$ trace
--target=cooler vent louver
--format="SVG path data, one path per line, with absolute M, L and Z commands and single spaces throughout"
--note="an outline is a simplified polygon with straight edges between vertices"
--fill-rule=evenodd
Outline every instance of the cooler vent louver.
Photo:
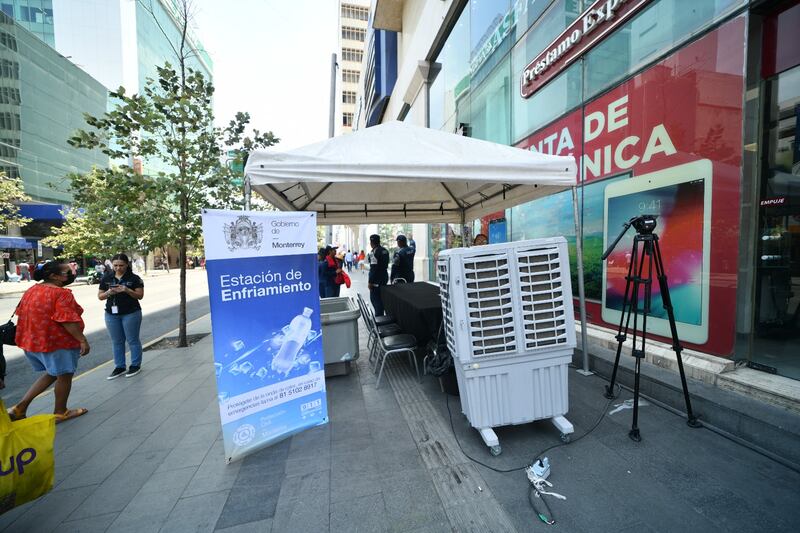
M 466 295 L 472 350 L 475 357 L 489 356 L 515 352 L 516 346 L 511 282 L 509 272 L 509 264 L 507 253 L 477 256 L 463 262 Z
M 455 333 L 453 320 L 452 307 L 449 302 L 448 290 L 449 286 L 449 271 L 447 267 L 447 261 L 439 261 L 437 264 L 437 271 L 440 289 L 440 295 L 442 302 L 443 318 L 446 340 L 448 348 L 451 354 L 455 352 Z
M 566 326 L 566 306 L 572 302 L 565 302 L 562 286 L 563 280 L 557 248 L 543 248 L 539 249 L 517 250 L 517 259 L 519 268 L 522 314 L 525 336 L 525 346 L 528 350 L 567 343 L 568 337 Z

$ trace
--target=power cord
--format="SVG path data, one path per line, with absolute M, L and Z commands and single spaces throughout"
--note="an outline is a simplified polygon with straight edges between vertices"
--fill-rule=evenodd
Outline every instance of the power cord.
M 455 431 L 452 417 L 452 413 L 449 404 L 449 395 L 446 396 L 446 404 L 452 433 L 460 450 L 469 460 L 490 470 L 500 473 L 507 473 L 530 469 L 544 454 L 551 450 L 577 442 L 590 434 L 598 427 L 605 417 L 611 404 L 621 391 L 621 387 L 617 384 L 617 394 L 608 400 L 597 420 L 591 428 L 580 436 L 565 442 L 561 442 L 548 447 L 538 453 L 535 457 L 532 463 L 520 467 L 508 469 L 500 469 L 487 464 L 474 458 L 465 452 Z M 548 503 L 539 490 L 534 484 L 530 484 L 528 492 L 528 500 L 537 517 L 543 522 L 548 525 L 555 525 L 555 519 Z M 545 506 L 546 514 L 539 509 L 536 503 L 540 499 Z
M 609 407 L 616 397 L 609 399 L 594 425 L 587 431 L 581 435 L 567 442 L 560 442 L 544 449 L 537 454 L 532 462 L 523 466 L 509 469 L 501 469 L 494 467 L 474 458 L 467 453 L 462 446 L 454 428 L 454 424 L 452 418 L 452 413 L 449 404 L 449 394 L 446 399 L 447 410 L 452 432 L 460 450 L 469 460 L 490 470 L 500 473 L 509 473 L 527 469 L 547 452 L 551 450 L 577 442 L 592 433 L 600 424 L 606 415 Z M 617 383 L 617 394 L 621 389 Z

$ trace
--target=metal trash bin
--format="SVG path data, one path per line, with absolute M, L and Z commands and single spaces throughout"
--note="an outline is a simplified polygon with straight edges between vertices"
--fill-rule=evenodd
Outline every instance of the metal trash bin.
M 355 301 L 348 297 L 336 297 L 320 299 L 320 310 L 325 368 L 325 377 L 349 374 L 350 368 L 350 362 L 357 359 L 359 355 L 358 320 L 360 316 L 360 311 Z

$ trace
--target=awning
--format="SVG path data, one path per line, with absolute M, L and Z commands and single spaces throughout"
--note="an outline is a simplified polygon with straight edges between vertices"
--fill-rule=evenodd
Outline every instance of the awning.
M 454 222 L 476 219 L 499 210 L 566 189 L 576 184 L 577 168 L 573 157 L 547 155 L 395 121 L 365 129 L 293 150 L 283 152 L 273 148 L 254 151 L 248 159 L 246 171 L 254 190 L 279 209 L 290 211 L 317 211 L 319 224 L 419 223 Z
M 0 236 L 0 249 L 31 249 L 35 246 L 32 243 L 23 238 L 18 237 Z
M 56 220 L 61 221 L 65 219 L 61 211 L 65 209 L 64 205 L 59 204 L 39 203 L 41 204 L 31 203 L 18 204 L 20 216 L 33 219 L 34 220 Z
M 570 188 L 573 192 L 573 214 L 577 235 L 582 235 L 577 199 L 577 166 L 574 157 L 548 155 L 395 121 L 386 123 L 293 150 L 283 152 L 273 148 L 253 151 L 244 170 L 254 190 L 279 209 L 287 211 L 316 211 L 318 224 L 357 224 L 414 222 L 427 223 L 464 223 L 503 209 Z M 580 237 L 577 241 L 578 289 L 580 306 L 584 370 L 588 371 L 588 351 L 583 273 L 582 243 Z

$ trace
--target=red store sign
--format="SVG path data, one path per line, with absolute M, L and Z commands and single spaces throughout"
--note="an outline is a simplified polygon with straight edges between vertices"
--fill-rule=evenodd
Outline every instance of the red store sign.
M 597 0 L 541 53 L 526 66 L 522 73 L 520 93 L 523 98 L 528 98 L 542 86 L 603 39 L 611 32 L 634 15 L 648 0 Z
M 659 235 L 682 339 L 686 346 L 711 354 L 731 356 L 735 343 L 741 204 L 742 138 L 746 17 L 738 16 L 579 108 L 517 143 L 520 148 L 558 155 L 572 155 L 578 163 L 584 183 L 584 251 L 588 318 L 592 323 L 615 329 L 619 323 L 605 319 L 625 279 L 618 266 L 605 271 L 600 257 L 608 237 L 613 238 L 622 226 L 613 220 L 646 210 L 659 214 Z M 555 202 L 529 208 L 533 223 L 542 234 L 557 234 L 546 226 L 571 215 L 571 202 L 567 211 L 558 211 Z M 762 199 L 762 206 L 785 206 L 784 196 Z M 681 329 L 700 331 L 694 340 L 687 340 Z M 660 332 L 648 322 L 648 330 L 668 340 L 668 330 Z M 676 198 L 671 209 L 657 199 Z M 624 212 L 612 210 L 615 205 L 626 205 Z M 708 228 L 708 242 L 698 228 Z M 711 184 L 702 191 L 696 183 Z

